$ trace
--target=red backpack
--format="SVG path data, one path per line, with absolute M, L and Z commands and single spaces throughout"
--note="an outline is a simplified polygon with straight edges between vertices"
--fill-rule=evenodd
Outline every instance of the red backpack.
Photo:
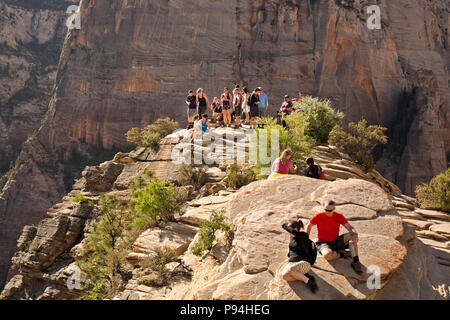
M 319 170 L 320 179 L 325 179 L 325 174 L 323 170 L 320 166 L 318 166 Z

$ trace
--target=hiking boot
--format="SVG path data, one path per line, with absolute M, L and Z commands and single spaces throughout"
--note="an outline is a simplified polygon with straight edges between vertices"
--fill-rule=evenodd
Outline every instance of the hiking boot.
M 317 286 L 315 278 L 312 275 L 306 274 L 305 275 L 309 280 L 307 284 L 306 284 L 311 291 L 315 294 L 318 290 L 318 286 Z
M 357 274 L 361 274 L 363 273 L 362 268 L 362 266 L 360 262 L 359 261 L 355 262 L 355 261 L 351 263 L 351 266 L 353 269 Z

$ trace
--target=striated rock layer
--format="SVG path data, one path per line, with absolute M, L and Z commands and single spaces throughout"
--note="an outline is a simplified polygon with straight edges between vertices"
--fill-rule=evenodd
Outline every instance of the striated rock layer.
M 81 4 L 82 29 L 71 31 L 66 38 L 56 79 L 56 88 L 50 103 L 48 115 L 34 138 L 27 142 L 19 157 L 18 164 L 0 198 L 0 253 L 0 282 L 4 279 L 15 242 L 24 224 L 36 220 L 69 189 L 74 178 L 80 175 L 84 158 L 96 153 L 89 149 L 125 146 L 124 133 L 132 127 L 146 124 L 160 116 L 166 116 L 185 121 L 185 94 L 188 89 L 203 87 L 211 99 L 224 87 L 239 83 L 252 87 L 263 85 L 270 96 L 272 110 L 280 104 L 279 98 L 286 93 L 294 96 L 299 91 L 332 99 L 336 107 L 345 112 L 348 120 L 358 120 L 364 116 L 369 122 L 385 125 L 391 129 L 392 149 L 385 149 L 378 169 L 410 195 L 415 185 L 446 169 L 449 144 L 447 69 L 448 65 L 447 34 L 448 10 L 444 0 L 379 1 L 382 13 L 382 30 L 369 30 L 366 25 L 368 1 L 319 1 L 297 0 L 206 1 L 180 0 L 125 1 L 83 0 Z

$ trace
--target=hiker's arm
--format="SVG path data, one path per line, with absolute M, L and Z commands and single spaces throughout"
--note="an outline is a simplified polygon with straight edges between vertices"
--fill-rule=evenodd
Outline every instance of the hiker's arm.
M 289 227 L 285 224 L 284 225 L 283 223 L 282 228 L 291 234 L 297 237 L 307 237 L 307 234 L 304 232 L 298 231 L 294 229 Z
M 350 233 L 351 234 L 354 236 L 358 236 L 358 234 L 355 228 L 352 226 L 347 222 L 344 226 Z
M 309 223 L 307 227 L 306 232 L 309 236 L 311 235 L 311 231 L 312 231 L 313 224 Z

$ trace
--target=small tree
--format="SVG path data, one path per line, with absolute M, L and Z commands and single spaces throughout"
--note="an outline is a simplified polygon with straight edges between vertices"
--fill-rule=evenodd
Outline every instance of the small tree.
M 226 232 L 230 230 L 230 226 L 225 223 L 226 218 L 223 211 L 220 212 L 214 211 L 208 221 L 204 221 L 201 226 L 199 232 L 200 236 L 198 241 L 192 249 L 192 253 L 197 256 L 201 256 L 206 251 L 210 251 L 212 248 L 216 239 L 216 235 L 215 235 L 217 231 L 222 231 Z
M 307 96 L 301 96 L 298 103 L 304 108 L 304 112 L 300 113 L 304 119 L 304 134 L 311 137 L 316 141 L 320 143 L 328 143 L 329 134 L 336 125 L 340 124 L 344 116 L 344 114 L 333 109 L 330 99 L 321 99 L 317 97 Z
M 424 184 L 416 187 L 416 195 L 419 202 L 422 208 L 427 209 L 441 210 L 446 212 L 450 212 L 450 167 L 446 172 L 439 175 L 433 178 L 428 185 Z
M 115 295 L 128 276 L 126 269 L 127 263 L 125 258 L 128 252 L 127 248 L 128 244 L 123 239 L 124 233 L 130 222 L 130 214 L 120 202 L 116 196 L 109 197 L 102 193 L 99 204 L 103 214 L 98 220 L 94 222 L 90 228 L 83 256 L 78 262 L 81 270 L 86 274 L 87 278 L 85 285 L 85 299 L 103 299 Z
M 342 152 L 346 153 L 367 170 L 373 169 L 374 165 L 374 161 L 371 153 L 377 144 L 387 144 L 387 137 L 385 134 L 386 128 L 375 125 L 367 125 L 367 120 L 362 120 L 357 123 L 350 122 L 346 128 L 336 125 L 330 133 L 329 143 L 337 147 Z
M 178 123 L 168 118 L 163 119 L 158 119 L 152 124 L 142 129 L 140 128 L 134 128 L 127 132 L 126 137 L 127 137 L 127 141 L 139 147 L 150 147 L 154 148 L 158 147 L 160 140 L 177 129 Z
M 174 214 L 180 209 L 181 204 L 176 198 L 174 185 L 155 178 L 147 185 L 141 189 L 134 191 L 134 209 L 136 217 L 133 222 L 133 227 L 136 227 L 140 229 L 144 229 L 152 227 L 161 226 L 166 222 L 172 220 Z

